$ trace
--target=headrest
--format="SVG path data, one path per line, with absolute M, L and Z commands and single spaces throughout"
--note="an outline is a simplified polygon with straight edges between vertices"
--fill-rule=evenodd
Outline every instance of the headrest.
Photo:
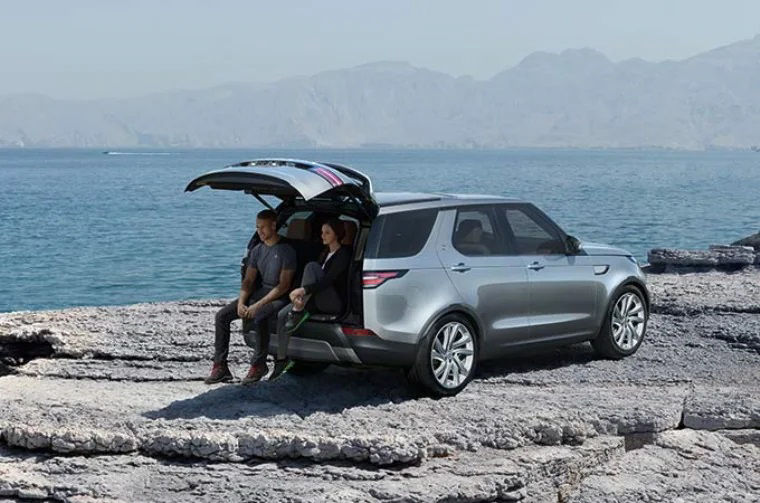
M 482 230 L 482 221 L 475 219 L 467 219 L 460 222 L 457 231 L 457 235 L 458 241 L 463 242 L 476 242 L 479 240 L 476 239 L 473 231 L 478 230 Z
M 355 237 L 357 233 L 357 226 L 355 222 L 347 220 L 344 220 L 345 235 L 340 244 L 347 245 L 352 245 L 354 241 Z
M 304 219 L 294 218 L 288 223 L 287 230 L 287 238 L 291 239 L 302 240 L 311 239 L 311 233 L 310 224 L 308 220 Z

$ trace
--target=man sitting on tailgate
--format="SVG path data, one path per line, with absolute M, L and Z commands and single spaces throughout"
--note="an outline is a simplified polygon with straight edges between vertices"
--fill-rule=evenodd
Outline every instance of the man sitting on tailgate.
M 267 359 L 270 335 L 269 318 L 277 314 L 289 301 L 288 296 L 297 267 L 296 254 L 292 246 L 283 241 L 276 228 L 276 213 L 271 210 L 263 210 L 257 214 L 256 227 L 260 242 L 250 250 L 244 277 L 242 281 L 239 297 L 218 311 L 215 320 L 215 349 L 214 362 L 211 373 L 205 381 L 206 384 L 231 381 L 233 377 L 227 363 L 230 336 L 230 326 L 232 321 L 241 318 L 250 319 L 255 328 L 255 350 L 251 360 L 251 368 L 241 383 L 246 384 L 258 381 L 268 373 Z M 261 286 L 256 290 L 254 286 L 258 276 L 261 280 Z

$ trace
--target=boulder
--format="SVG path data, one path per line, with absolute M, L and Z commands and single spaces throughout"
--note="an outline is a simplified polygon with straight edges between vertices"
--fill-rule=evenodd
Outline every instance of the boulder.
M 748 246 L 753 248 L 756 252 L 760 252 L 760 232 L 754 234 L 744 238 L 736 241 L 731 244 L 737 246 Z
M 718 266 L 726 265 L 727 266 L 738 266 L 742 267 L 757 263 L 758 255 L 751 246 L 735 245 L 710 245 L 708 251 L 717 255 L 718 261 Z
M 648 254 L 648 260 L 654 271 L 666 269 L 676 269 L 683 268 L 699 270 L 714 269 L 739 269 L 756 263 L 757 257 L 753 248 L 746 246 L 713 245 L 707 250 L 687 250 L 664 248 L 651 249 Z

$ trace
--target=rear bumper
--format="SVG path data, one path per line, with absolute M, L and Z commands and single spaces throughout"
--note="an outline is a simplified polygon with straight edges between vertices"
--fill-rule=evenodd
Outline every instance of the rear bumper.
M 385 340 L 376 335 L 369 336 L 359 336 L 349 337 L 354 350 L 362 362 L 367 365 L 391 366 L 396 367 L 411 367 L 416 359 L 417 347 L 415 344 L 403 343 Z
M 346 364 L 399 367 L 408 367 L 412 365 L 416 357 L 416 345 L 389 341 L 383 339 L 376 335 L 349 336 L 344 334 L 339 324 L 308 321 L 300 328 L 297 333 L 291 336 L 288 346 L 288 355 L 291 359 Z M 270 339 L 269 354 L 276 354 L 278 343 L 278 338 L 274 333 Z

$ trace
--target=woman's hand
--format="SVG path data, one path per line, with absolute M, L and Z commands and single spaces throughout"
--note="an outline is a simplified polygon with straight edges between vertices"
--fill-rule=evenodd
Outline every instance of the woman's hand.
M 290 292 L 290 295 L 289 295 L 291 302 L 295 302 L 298 299 L 302 299 L 305 294 L 305 290 L 303 287 L 299 287 Z

